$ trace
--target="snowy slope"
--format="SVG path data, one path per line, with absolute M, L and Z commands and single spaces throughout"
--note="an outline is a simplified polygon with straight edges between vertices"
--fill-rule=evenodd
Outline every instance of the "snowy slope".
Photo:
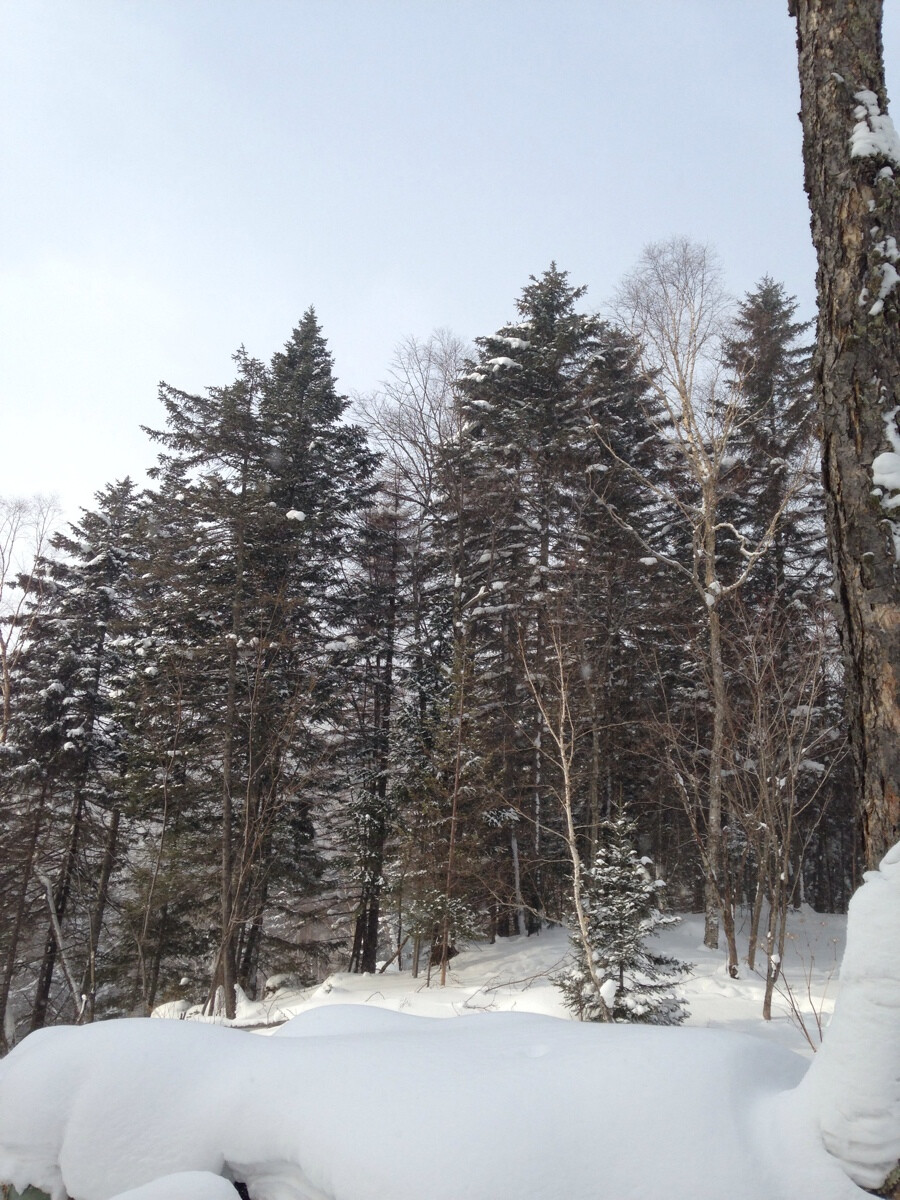
M 569 949 L 564 929 L 546 929 L 537 937 L 501 939 L 494 945 L 474 944 L 450 962 L 447 987 L 440 988 L 436 971 L 429 987 L 424 969 L 417 980 L 393 967 L 379 975 L 334 974 L 320 986 L 300 991 L 282 990 L 264 1002 L 241 1001 L 235 1025 L 266 1032 L 299 1013 L 325 1005 L 356 1004 L 431 1017 L 467 1016 L 479 1012 L 526 1012 L 571 1019 L 553 979 L 564 967 Z M 762 1021 L 765 961 L 760 952 L 755 974 L 742 965 L 742 976 L 735 981 L 726 974 L 724 954 L 703 947 L 703 916 L 687 916 L 677 926 L 663 930 L 653 942 L 653 948 L 693 964 L 692 974 L 679 989 L 690 1005 L 688 1025 L 750 1033 L 810 1057 L 812 1052 L 789 1003 L 784 985 L 776 995 L 771 1023 Z M 846 917 L 817 914 L 808 908 L 792 914 L 784 967 L 787 983 L 814 1042 L 819 1043 L 816 1015 L 827 1021 L 833 1009 L 839 963 L 843 952 Z M 202 1019 L 200 1005 L 161 1006 L 156 1015 Z M 739 925 L 742 942 L 746 942 L 746 928 Z

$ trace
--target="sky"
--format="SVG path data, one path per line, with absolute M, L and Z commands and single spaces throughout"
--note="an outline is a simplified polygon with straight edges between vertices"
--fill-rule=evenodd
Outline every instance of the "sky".
M 159 380 L 191 392 L 230 382 L 237 347 L 267 361 L 285 342 L 303 312 L 313 304 L 334 357 L 339 388 L 350 395 L 377 390 L 402 339 L 446 328 L 468 340 L 510 321 L 521 289 L 554 260 L 588 290 L 585 307 L 600 310 L 647 243 L 677 234 L 716 248 L 729 290 L 739 297 L 767 274 L 784 283 L 804 318 L 813 316 L 815 266 L 803 187 L 794 27 L 781 0 L 0 0 L 0 496 L 55 493 L 69 514 L 112 479 L 141 475 L 156 453 L 139 426 L 160 426 Z M 888 83 L 900 54 L 900 13 L 889 5 L 884 32 Z

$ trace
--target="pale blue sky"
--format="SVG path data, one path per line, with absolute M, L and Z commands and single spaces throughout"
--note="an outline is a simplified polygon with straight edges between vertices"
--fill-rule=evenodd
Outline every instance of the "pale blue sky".
M 153 454 L 137 425 L 159 423 L 158 379 L 192 390 L 230 380 L 230 354 L 240 343 L 265 360 L 284 342 L 302 311 L 314 303 L 332 350 L 343 391 L 376 388 L 400 339 L 444 326 L 469 339 L 509 320 L 521 287 L 553 259 L 589 288 L 587 303 L 600 308 L 647 242 L 679 233 L 716 246 L 731 290 L 740 295 L 767 272 L 783 282 L 812 316 L 814 265 L 802 179 L 794 35 L 785 0 L 53 0 L 1 0 L 0 13 L 0 403 L 4 448 L 0 494 L 57 491 L 67 506 L 85 503 L 104 482 L 149 465 Z M 890 4 L 885 34 L 889 86 L 900 51 L 900 18 Z

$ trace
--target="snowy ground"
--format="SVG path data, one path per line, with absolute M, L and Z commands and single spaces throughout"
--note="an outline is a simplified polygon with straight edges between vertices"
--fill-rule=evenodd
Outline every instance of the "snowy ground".
M 495 945 L 479 944 L 470 947 L 450 962 L 447 987 L 439 987 L 439 972 L 433 972 L 430 987 L 423 969 L 415 980 L 408 969 L 400 973 L 395 966 L 378 975 L 335 974 L 316 988 L 297 991 L 285 988 L 263 1002 L 241 1001 L 236 1025 L 266 1033 L 292 1017 L 322 1005 L 353 1004 L 436 1018 L 463 1016 L 481 1012 L 521 1012 L 571 1019 L 552 978 L 563 968 L 568 952 L 568 936 L 558 927 L 529 938 L 499 939 Z M 678 990 L 687 998 L 690 1012 L 686 1025 L 752 1034 L 811 1058 L 812 1050 L 801 1029 L 800 1016 L 814 1044 L 819 1044 L 819 1020 L 826 1024 L 834 1005 L 839 964 L 843 954 L 846 924 L 845 916 L 821 915 L 806 908 L 791 915 L 784 964 L 785 978 L 776 992 L 771 1022 L 762 1020 L 765 956 L 758 952 L 755 973 L 742 962 L 740 979 L 727 976 L 724 954 L 703 947 L 703 916 L 688 916 L 653 939 L 652 948 L 694 964 L 691 975 Z M 183 1002 L 157 1010 L 158 1015 L 200 1018 L 201 1009 Z M 738 923 L 740 950 L 746 953 L 746 921 Z M 790 995 L 797 1013 L 791 1011 Z
M 447 988 L 393 969 L 371 976 L 334 975 L 316 989 L 281 991 L 264 1003 L 243 1002 L 235 1030 L 204 1019 L 114 1021 L 77 1029 L 57 1028 L 31 1035 L 0 1066 L 0 1179 L 43 1187 L 57 1200 L 228 1200 L 223 1178 L 245 1181 L 254 1200 L 653 1200 L 862 1200 L 844 1126 L 834 1126 L 831 1155 L 822 1145 L 839 1080 L 812 1089 L 809 1060 L 819 1064 L 783 993 L 771 1023 L 761 1020 L 764 981 L 744 969 L 742 979 L 728 978 L 723 957 L 702 947 L 702 919 L 696 916 L 661 934 L 654 946 L 695 964 L 683 990 L 692 1010 L 687 1029 L 588 1025 L 570 1019 L 551 980 L 563 966 L 569 946 L 562 930 L 470 948 L 452 961 Z M 833 1008 L 846 921 L 805 911 L 794 915 L 785 964 L 787 981 L 813 1041 Z M 869 921 L 878 936 L 858 942 L 856 962 L 868 959 L 893 996 L 897 991 L 891 946 L 896 945 L 900 858 L 884 887 L 867 888 L 880 907 Z M 883 1127 L 874 1169 L 891 1160 L 900 1101 L 891 1092 L 895 1049 L 886 1034 L 884 1100 L 873 1098 Z M 853 1058 L 865 1042 L 866 1030 L 849 1028 L 845 1046 Z

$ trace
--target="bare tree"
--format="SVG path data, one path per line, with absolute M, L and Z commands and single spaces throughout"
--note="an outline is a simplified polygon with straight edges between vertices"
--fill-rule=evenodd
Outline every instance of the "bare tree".
M 12 681 L 17 661 L 27 640 L 29 630 L 40 614 L 40 606 L 33 590 L 29 593 L 30 582 L 34 575 L 34 567 L 46 548 L 53 525 L 60 513 L 56 499 L 41 496 L 27 498 L 0 498 L 0 744 L 7 742 L 12 714 Z
M 775 604 L 766 612 L 740 610 L 736 619 L 735 688 L 741 691 L 740 720 L 731 740 L 729 774 L 733 820 L 756 867 L 756 889 L 751 911 L 747 961 L 753 971 L 762 917 L 765 916 L 766 989 L 762 1016 L 770 1020 L 773 993 L 782 969 L 789 907 L 802 899 L 803 857 L 826 813 L 831 777 L 845 754 L 845 739 L 827 702 L 833 637 L 827 613 L 813 614 L 798 638 L 792 634 Z
M 722 832 L 723 810 L 723 775 L 728 701 L 725 675 L 722 620 L 723 600 L 737 593 L 771 543 L 775 529 L 793 493 L 789 487 L 760 539 L 752 542 L 738 527 L 721 518 L 720 503 L 727 487 L 735 440 L 754 415 L 745 404 L 739 379 L 725 374 L 722 354 L 730 308 L 717 262 L 709 248 L 678 238 L 647 246 L 634 272 L 622 282 L 616 300 L 616 316 L 643 348 L 644 366 L 659 412 L 660 431 L 670 450 L 661 483 L 642 477 L 688 538 L 690 559 L 686 563 L 669 541 L 633 527 L 631 531 L 649 554 L 678 571 L 690 582 L 705 616 L 707 667 L 711 695 L 712 726 L 708 751 L 705 824 L 700 846 L 705 873 L 705 944 L 712 949 L 718 945 L 720 913 L 727 938 L 730 973 L 738 973 L 733 914 L 725 885 Z M 737 547 L 737 565 L 726 572 L 721 558 L 724 535 Z
M 403 500 L 411 503 L 425 515 L 432 516 L 441 492 L 439 476 L 449 448 L 458 442 L 460 416 L 453 390 L 467 353 L 465 344 L 448 330 L 437 330 L 425 342 L 409 336 L 398 347 L 387 379 L 377 393 L 356 399 L 356 410 L 377 449 L 381 451 L 388 465 L 386 473 L 396 482 Z
M 588 914 L 585 904 L 584 871 L 581 848 L 583 833 L 577 825 L 575 786 L 575 762 L 578 737 L 571 707 L 572 673 L 559 621 L 548 621 L 548 636 L 547 675 L 539 679 L 531 668 L 525 646 L 520 642 L 523 664 L 530 691 L 540 712 L 549 741 L 548 756 L 558 771 L 558 784 L 552 789 L 563 817 L 563 839 L 571 867 L 572 900 L 582 960 L 589 974 L 599 1021 L 612 1021 L 612 1014 L 606 998 L 609 994 L 604 987 L 609 977 L 598 968 L 596 956 L 597 947 L 592 944 Z
M 789 0 L 789 12 L 796 18 L 806 187 L 818 264 L 818 329 L 814 381 L 822 432 L 823 471 L 836 598 L 840 606 L 851 737 L 867 862 L 872 869 L 900 836 L 900 526 L 896 518 L 900 479 L 900 289 L 896 288 L 900 258 L 900 195 L 895 174 L 900 166 L 900 139 L 888 115 L 881 34 L 882 0 Z
M 40 496 L 28 498 L 0 498 L 0 746 L 7 745 L 14 716 L 13 686 L 16 669 L 32 628 L 42 613 L 42 596 L 35 569 L 45 550 L 59 511 L 56 499 Z M 46 818 L 47 782 L 35 795 L 26 797 L 27 809 L 10 831 L 11 841 L 3 840 L 3 856 L 14 872 L 15 882 L 9 893 L 9 906 L 5 913 L 6 943 L 0 986 L 0 1050 L 7 1045 L 7 1010 L 21 938 L 25 927 L 29 893 L 37 863 L 40 837 Z

